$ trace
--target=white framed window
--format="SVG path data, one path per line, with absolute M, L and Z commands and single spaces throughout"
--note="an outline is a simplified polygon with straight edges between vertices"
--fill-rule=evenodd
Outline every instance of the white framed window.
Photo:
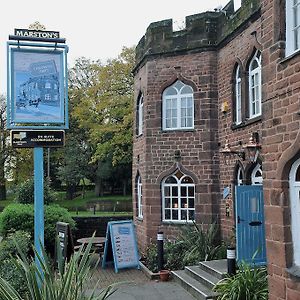
M 235 122 L 236 124 L 240 124 L 242 121 L 242 104 L 241 85 L 241 70 L 239 64 L 236 69 L 235 78 Z
M 166 89 L 163 93 L 163 130 L 190 129 L 194 129 L 194 104 L 193 89 L 179 80 L 172 85 Z
M 142 135 L 143 133 L 143 128 L 144 110 L 144 101 L 142 93 L 139 97 L 138 101 L 137 114 L 138 114 L 137 119 L 138 124 L 137 125 L 137 131 L 138 135 Z
M 286 56 L 288 56 L 300 49 L 300 0 L 286 0 Z
M 294 265 L 300 267 L 300 240 L 299 236 L 300 220 L 300 158 L 293 163 L 289 176 L 289 183 L 290 199 L 291 221 L 291 227 L 293 247 L 293 261 Z
M 257 164 L 253 170 L 251 174 L 251 184 L 254 185 L 261 185 L 263 184 L 262 169 L 261 165 L 259 164 Z
M 137 216 L 142 219 L 143 217 L 143 206 L 142 185 L 142 181 L 140 176 L 138 176 L 137 183 Z
M 261 55 L 260 51 L 257 50 L 254 55 L 250 62 L 249 67 L 249 117 L 250 119 L 261 115 Z
M 179 170 L 174 174 L 169 176 L 163 180 L 162 185 L 162 199 L 163 221 L 182 222 L 192 222 L 195 217 L 195 185 L 192 178 L 184 174 Z
M 45 84 L 45 88 L 48 89 L 52 88 L 51 87 L 51 83 L 50 82 L 46 82 Z

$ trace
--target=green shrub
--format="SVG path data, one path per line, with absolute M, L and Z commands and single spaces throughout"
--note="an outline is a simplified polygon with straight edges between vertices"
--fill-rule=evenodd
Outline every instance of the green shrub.
M 203 226 L 199 226 L 195 223 L 192 225 L 187 225 L 181 228 L 181 231 L 177 238 L 173 241 L 166 241 L 164 244 L 164 254 L 165 268 L 175 270 L 183 269 L 184 266 L 197 264 L 201 261 L 225 258 L 226 256 L 226 246 L 224 242 L 219 243 L 218 245 L 217 234 L 218 233 L 216 224 L 209 225 L 206 231 Z M 145 262 L 148 268 L 153 272 L 157 272 L 157 247 L 155 242 L 147 248 L 145 256 Z
M 31 247 L 30 234 L 23 231 L 18 231 L 8 235 L 5 239 L 1 241 L 0 246 L 0 262 L 1 260 L 0 269 L 0 277 L 4 279 L 9 282 L 12 287 L 16 289 L 20 294 L 25 294 L 29 291 L 26 288 L 25 281 L 18 271 L 17 268 L 13 262 L 13 259 L 16 258 L 17 250 L 15 245 L 14 240 L 17 240 L 20 248 L 27 257 L 30 251 Z
M 17 250 L 15 245 L 14 240 L 17 240 L 19 246 L 23 253 L 28 254 L 30 250 L 31 244 L 31 237 L 29 233 L 21 230 L 8 234 L 6 238 L 3 239 L 0 243 L 0 261 L 2 261 L 10 257 L 10 255 L 14 256 L 17 254 Z
M 29 204 L 11 204 L 4 209 L 0 216 L 0 231 L 1 235 L 5 237 L 11 232 L 22 230 L 26 232 L 30 233 L 31 237 L 34 238 L 34 210 L 33 205 Z M 75 223 L 70 214 L 66 209 L 61 207 L 57 205 L 46 205 L 44 212 L 44 235 L 45 245 L 46 249 L 52 253 L 54 253 L 55 238 L 56 232 L 56 223 L 60 221 L 61 222 L 65 222 L 70 224 L 70 228 L 73 229 L 75 228 Z
M 208 225 L 207 229 L 204 229 L 204 224 L 198 225 L 194 222 L 192 226 L 186 226 L 182 228 L 181 233 L 179 237 L 179 243 L 182 243 L 185 250 L 185 254 L 183 258 L 184 265 L 190 265 L 198 263 L 200 261 L 205 261 L 223 258 L 227 257 L 226 256 L 226 246 L 224 242 L 218 243 L 218 228 L 215 223 Z
M 33 178 L 25 181 L 17 187 L 16 193 L 15 202 L 25 204 L 33 204 L 34 202 L 34 182 Z M 56 193 L 52 191 L 47 181 L 44 181 L 44 203 L 47 205 L 54 202 L 57 198 Z
M 64 262 L 61 255 L 58 256 L 58 269 L 55 270 L 49 261 L 47 254 L 43 251 L 44 260 L 35 252 L 38 262 L 28 259 L 16 243 L 18 250 L 18 258 L 13 261 L 16 267 L 18 273 L 24 281 L 24 285 L 27 291 L 29 296 L 20 293 L 6 280 L 0 277 L 0 299 L 23 300 L 27 299 L 36 300 L 102 300 L 107 299 L 110 295 L 114 293 L 116 289 L 112 286 L 102 290 L 100 294 L 96 294 L 95 290 L 88 296 L 86 291 L 88 282 L 92 279 L 91 267 L 93 258 L 90 254 L 92 244 L 90 243 L 84 251 L 81 249 L 71 257 L 69 262 Z M 61 253 L 60 248 L 56 253 Z M 95 289 L 98 287 L 96 283 Z
M 259 268 L 252 268 L 249 264 L 241 263 L 238 270 L 237 274 L 231 277 L 227 277 L 221 280 L 214 288 L 215 292 L 221 293 L 217 300 L 267 300 L 268 298 L 267 268 L 263 267 Z

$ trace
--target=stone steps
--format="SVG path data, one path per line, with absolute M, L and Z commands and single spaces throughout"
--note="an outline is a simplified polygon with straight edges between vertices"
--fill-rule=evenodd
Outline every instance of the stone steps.
M 212 289 L 216 284 L 220 280 L 224 277 L 227 272 L 227 260 L 225 259 L 223 260 L 217 260 L 205 262 L 200 262 L 199 265 L 193 266 L 188 266 L 183 270 L 176 271 L 172 271 L 172 275 L 175 281 L 177 281 L 182 286 L 192 295 L 197 299 L 201 300 L 210 299 L 217 299 L 218 294 L 212 291 Z

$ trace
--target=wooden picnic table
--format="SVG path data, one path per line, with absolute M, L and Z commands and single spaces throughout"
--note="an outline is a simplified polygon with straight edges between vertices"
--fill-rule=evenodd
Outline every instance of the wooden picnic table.
M 96 237 L 86 237 L 78 239 L 77 242 L 80 244 L 84 244 L 85 246 L 90 242 L 92 241 L 92 244 L 95 245 L 104 246 L 106 239 L 106 237 L 100 237 L 94 236 Z
M 77 238 L 77 243 L 81 244 L 80 246 L 76 246 L 74 247 L 77 251 L 83 244 L 83 249 L 85 249 L 85 248 L 89 243 L 90 241 L 92 244 L 91 251 L 94 252 L 98 253 L 101 255 L 103 254 L 105 241 L 106 241 L 106 237 L 100 237 L 94 236 L 96 237 L 86 237 L 78 239 Z

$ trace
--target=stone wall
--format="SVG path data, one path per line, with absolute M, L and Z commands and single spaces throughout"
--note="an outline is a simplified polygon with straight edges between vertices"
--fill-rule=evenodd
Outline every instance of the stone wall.
M 257 41 L 256 37 L 260 35 L 260 18 L 248 26 L 245 30 L 240 33 L 236 34 L 234 38 L 227 42 L 218 52 L 218 95 L 219 101 L 218 105 L 219 129 L 219 140 L 220 150 L 222 150 L 227 142 L 233 149 L 238 150 L 248 143 L 253 132 L 257 132 L 261 138 L 262 134 L 262 118 L 256 118 L 252 120 L 245 120 L 237 127 L 234 123 L 234 111 L 233 107 L 235 102 L 234 97 L 234 78 L 237 64 L 241 69 L 242 91 L 242 102 L 245 103 L 248 101 L 248 76 L 247 67 L 255 49 L 261 50 L 261 46 Z M 221 228 L 223 238 L 231 238 L 234 234 L 234 213 L 235 209 L 234 196 L 234 188 L 236 184 L 236 170 L 239 163 L 245 170 L 251 168 L 251 164 L 248 160 L 244 161 L 235 155 L 230 159 L 221 154 L 220 161 L 220 189 L 222 192 L 225 187 L 230 187 L 230 193 L 227 199 L 220 200 L 221 220 Z M 228 102 L 229 106 L 228 111 L 224 112 L 221 110 L 223 102 Z M 226 202 L 230 209 L 229 216 L 226 216 L 225 209 Z M 251 33 L 256 32 L 256 36 Z
M 284 2 L 276 0 L 268 1 L 263 0 L 262 5 L 262 13 L 263 17 L 262 24 L 261 42 L 263 46 L 263 53 L 264 63 L 263 68 L 264 82 L 263 86 L 264 94 L 263 106 L 264 120 L 262 133 L 263 137 L 264 173 L 264 185 L 266 232 L 270 294 L 270 299 L 300 299 L 300 280 L 286 272 L 293 265 L 293 249 L 290 226 L 291 222 L 290 218 L 291 212 L 288 181 L 290 169 L 293 162 L 300 157 L 299 148 L 300 139 L 299 135 L 300 117 L 299 113 L 300 103 L 300 64 L 299 53 L 290 58 L 285 58 L 285 25 Z
M 76 229 L 72 231 L 73 239 L 75 244 L 76 244 L 76 240 L 83 237 L 88 237 L 92 236 L 94 232 L 96 232 L 96 236 L 106 236 L 107 223 L 111 221 L 127 220 L 131 218 L 127 217 L 73 217 L 76 223 Z
M 233 10 L 233 1 L 231 1 L 220 11 L 210 12 L 210 11 L 186 17 L 186 28 L 179 31 L 173 31 L 172 24 L 172 19 L 163 20 L 158 22 L 151 23 L 148 27 L 145 34 L 139 42 L 136 48 L 136 59 L 138 68 L 146 60 L 153 56 L 171 55 L 175 55 L 188 52 L 193 53 L 217 47 L 232 35 L 235 31 L 248 26 L 249 19 L 259 15 L 260 7 L 260 0 L 244 0 L 241 8 L 235 14 Z
M 218 148 L 217 141 L 218 137 L 217 84 L 216 70 L 217 66 L 217 54 L 214 50 L 207 52 L 170 57 L 147 62 L 136 75 L 136 95 L 142 92 L 144 96 L 144 135 L 134 137 L 133 174 L 140 173 L 143 183 L 144 219 L 136 221 L 138 231 L 144 234 L 139 236 L 142 247 L 148 244 L 150 239 L 155 238 L 158 230 L 164 230 L 167 236 L 172 236 L 177 228 L 162 223 L 160 185 L 163 178 L 173 173 L 178 163 L 187 174 L 191 173 L 196 184 L 196 221 L 208 224 L 218 217 L 217 204 L 219 194 L 218 169 Z M 195 130 L 162 131 L 162 107 L 161 96 L 164 89 L 173 83 L 178 79 L 193 87 L 194 91 L 195 111 Z M 179 162 L 175 160 L 175 150 L 180 150 L 181 158 Z
M 168 238 L 175 235 L 180 225 L 162 223 L 160 182 L 163 178 L 173 172 L 178 165 L 195 178 L 196 188 L 196 221 L 207 223 L 214 221 L 219 222 L 223 238 L 229 239 L 234 233 L 234 187 L 236 183 L 236 171 L 238 166 L 242 166 L 245 170 L 250 170 L 253 164 L 236 156 L 227 160 L 219 153 L 227 142 L 236 149 L 240 149 L 246 144 L 253 133 L 257 133 L 262 147 L 258 159 L 262 163 L 265 210 L 265 221 L 270 299 L 278 300 L 289 299 L 300 299 L 300 279 L 290 274 L 293 263 L 293 248 L 291 234 L 291 212 L 289 192 L 289 174 L 292 163 L 300 156 L 300 113 L 300 65 L 299 52 L 290 57 L 285 58 L 285 0 L 244 0 L 240 10 L 234 14 L 231 3 L 224 8 L 226 15 L 222 12 L 209 12 L 187 17 L 187 30 L 173 33 L 171 19 L 151 24 L 137 47 L 137 64 L 135 70 L 135 94 L 143 93 L 145 111 L 144 134 L 138 137 L 134 134 L 133 174 L 140 174 L 143 181 L 144 220 L 135 219 L 141 249 L 145 248 L 150 241 L 156 238 L 156 233 L 162 229 Z M 193 87 L 195 102 L 195 130 L 162 132 L 162 91 L 178 79 Z M 254 119 L 245 118 L 242 124 L 234 126 L 234 70 L 238 63 L 242 69 L 242 91 L 244 104 L 248 101 L 247 95 L 248 65 L 256 49 L 262 51 L 262 116 Z M 222 199 L 222 192 L 225 187 L 230 187 L 230 194 L 226 200 Z M 181 160 L 175 158 L 175 150 L 180 150 Z M 225 212 L 225 202 L 229 205 L 229 217 Z M 226 102 L 230 106 L 225 112 L 222 108 Z

